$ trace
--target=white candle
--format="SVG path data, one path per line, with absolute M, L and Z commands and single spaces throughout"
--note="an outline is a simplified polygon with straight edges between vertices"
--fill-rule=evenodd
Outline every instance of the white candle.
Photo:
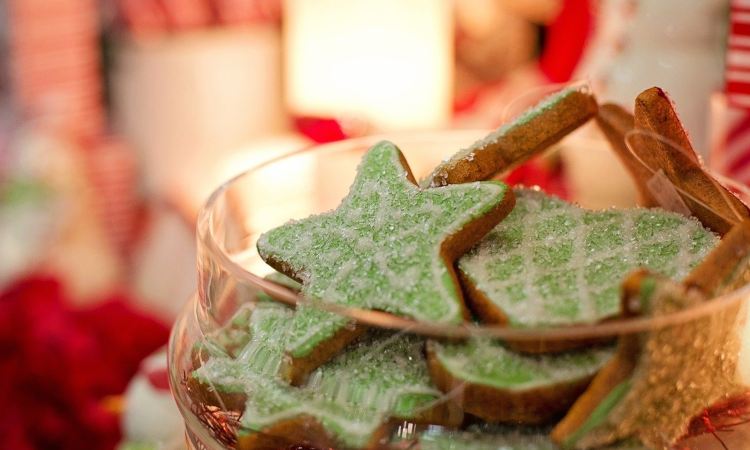
M 289 107 L 295 114 L 327 117 L 364 119 L 379 130 L 435 128 L 446 124 L 451 114 L 453 67 L 453 32 L 452 1 L 446 0 L 291 0 L 284 3 L 286 92 Z
M 286 118 L 281 97 L 281 49 L 280 34 L 273 26 L 252 26 L 181 33 L 144 39 L 132 39 L 123 43 L 114 77 L 114 109 L 117 126 L 139 152 L 148 189 L 159 194 L 176 191 L 193 190 L 197 182 L 206 178 L 209 170 L 226 155 L 250 140 L 282 132 L 286 127 Z

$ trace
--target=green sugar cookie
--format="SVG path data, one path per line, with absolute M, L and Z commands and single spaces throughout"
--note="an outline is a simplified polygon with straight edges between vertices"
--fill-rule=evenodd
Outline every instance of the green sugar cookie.
M 452 262 L 480 239 L 509 212 L 513 205 L 513 194 L 504 183 L 496 182 L 481 182 L 427 189 L 417 187 L 399 149 L 391 143 L 384 141 L 372 147 L 363 158 L 349 193 L 337 209 L 330 212 L 291 222 L 262 234 L 257 245 L 260 256 L 272 267 L 302 283 L 302 294 L 309 299 L 353 307 L 379 310 L 424 321 L 453 324 L 464 322 L 466 312 Z M 307 374 L 336 354 L 361 333 L 347 319 L 302 303 L 295 312 L 285 350 L 290 357 L 287 376 L 295 384 L 302 384 Z
M 419 184 L 431 187 L 485 180 L 512 168 L 546 149 L 596 115 L 597 103 L 595 97 L 580 87 L 568 87 L 544 98 L 541 102 L 525 111 L 519 116 L 468 147 L 460 151 L 436 167 L 430 175 Z
M 694 219 L 657 209 L 633 209 L 590 211 L 534 190 L 516 189 L 516 205 L 512 212 L 478 244 L 459 260 L 458 267 L 466 288 L 471 306 L 483 321 L 522 327 L 566 325 L 597 322 L 620 314 L 619 287 L 625 275 L 639 267 L 649 268 L 672 278 L 681 279 L 719 242 L 719 238 Z
M 300 283 L 292 279 L 285 275 L 278 272 L 273 272 L 264 277 L 265 280 L 273 282 L 289 289 L 298 292 L 301 288 Z M 264 293 L 262 294 L 268 296 L 268 294 Z
M 596 376 L 584 394 L 579 397 L 563 419 L 552 430 L 552 439 L 564 448 L 590 449 L 631 436 L 655 448 L 671 448 L 674 441 L 687 433 L 693 420 L 699 419 L 706 406 L 746 391 L 737 378 L 741 341 L 737 326 L 741 305 L 730 304 L 709 313 L 696 316 L 689 320 L 638 334 L 621 336 L 617 354 Z M 746 285 L 750 275 L 750 219 L 734 226 L 704 260 L 680 283 L 667 279 L 644 270 L 635 272 L 624 281 L 622 303 L 625 316 L 663 317 L 692 308 Z
M 250 328 L 251 339 L 235 358 L 227 356 L 212 357 L 192 373 L 193 377 L 203 386 L 216 392 L 219 396 L 243 394 L 245 400 L 240 424 L 238 449 L 264 449 L 285 437 L 287 443 L 358 448 L 366 447 L 381 437 L 390 419 L 419 420 L 430 412 L 449 413 L 445 405 L 437 402 L 442 394 L 431 382 L 423 353 L 424 340 L 414 336 L 377 331 L 369 332 L 350 346 L 347 350 L 313 372 L 305 385 L 298 387 L 287 384 L 279 374 L 293 311 L 279 304 L 259 303 L 253 312 Z M 444 424 L 460 423 L 460 414 L 453 417 L 442 417 Z
M 470 426 L 466 431 L 456 431 L 437 428 L 428 429 L 419 436 L 419 450 L 559 450 L 558 446 L 550 439 L 547 428 L 531 428 L 488 425 Z M 650 450 L 642 445 L 632 441 L 627 441 L 600 448 L 600 450 Z
M 546 423 L 563 413 L 586 388 L 592 377 L 614 354 L 613 349 L 605 347 L 550 355 L 525 355 L 508 349 L 498 342 L 487 339 L 472 339 L 462 343 L 441 343 L 430 340 L 427 345 L 428 364 L 434 381 L 445 393 L 457 388 L 462 390 L 461 403 L 465 411 L 489 422 L 537 424 Z
M 200 362 L 193 362 L 196 368 L 191 378 L 201 386 L 201 399 L 210 404 L 232 409 L 244 409 L 245 395 L 244 386 L 248 375 L 281 380 L 280 371 L 283 356 L 283 348 L 288 330 L 288 324 L 294 311 L 283 305 L 259 296 L 259 302 L 244 305 L 235 315 L 216 335 L 225 337 L 218 339 L 214 339 L 209 351 Z M 221 343 L 231 345 L 223 348 Z M 238 342 L 242 342 L 242 346 L 238 348 Z
M 424 431 L 419 437 L 419 450 L 549 450 L 558 450 L 557 446 L 551 441 L 544 429 L 528 429 L 517 427 L 508 427 L 489 425 L 473 426 L 465 431 L 459 431 L 439 429 L 432 429 Z
M 235 357 L 237 352 L 247 344 L 250 338 L 250 318 L 257 302 L 276 302 L 267 292 L 254 289 L 246 292 L 241 298 L 242 304 L 227 323 L 215 330 L 205 335 L 203 339 L 196 343 L 192 352 L 193 366 L 198 367 L 210 356 L 227 356 Z M 299 283 L 277 272 L 273 272 L 263 278 L 295 291 L 299 291 L 300 287 Z
M 250 316 L 252 312 L 252 304 L 244 304 L 237 310 L 232 318 L 223 326 L 211 332 L 205 334 L 203 338 L 194 344 L 191 353 L 191 359 L 194 367 L 198 367 L 209 358 L 213 356 L 236 356 L 236 353 L 246 345 L 249 339 L 248 331 Z

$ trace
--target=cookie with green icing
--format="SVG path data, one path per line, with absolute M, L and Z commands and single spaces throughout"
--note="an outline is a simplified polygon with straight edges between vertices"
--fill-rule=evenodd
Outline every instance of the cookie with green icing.
M 425 430 L 419 437 L 419 450 L 556 450 L 560 449 L 550 439 L 545 429 L 515 427 L 491 425 L 474 425 L 463 431 L 449 430 L 436 428 Z
M 235 356 L 237 351 L 246 345 L 249 339 L 248 331 L 250 316 L 252 312 L 252 303 L 242 304 L 229 321 L 221 327 L 211 332 L 206 334 L 203 338 L 194 344 L 191 353 L 191 359 L 194 367 L 198 367 L 210 357 L 229 356 Z
M 204 350 L 199 361 L 193 361 L 195 369 L 191 378 L 194 392 L 199 393 L 198 398 L 203 402 L 229 410 L 242 410 L 246 397 L 243 387 L 243 377 L 246 371 L 274 379 L 280 379 L 279 373 L 283 357 L 283 345 L 288 329 L 287 324 L 293 313 L 291 309 L 274 301 L 265 294 L 260 294 L 257 302 L 244 304 L 225 326 L 202 340 Z M 245 367 L 241 367 L 239 363 L 220 365 L 221 361 L 228 362 L 243 361 Z
M 667 436 L 670 432 L 658 425 L 657 416 L 666 412 L 674 394 L 672 384 L 677 381 L 672 371 L 668 372 L 670 380 L 662 379 L 664 374 L 656 372 L 649 374 L 646 346 L 660 352 L 659 346 L 678 344 L 681 333 L 678 327 L 669 327 L 652 333 L 623 336 L 620 340 L 617 354 L 596 376 L 589 387 L 552 431 L 551 438 L 564 449 L 583 449 L 598 448 L 624 438 L 638 437 L 654 444 L 650 437 L 656 436 Z M 702 303 L 706 299 L 696 290 L 689 291 L 679 284 L 662 278 L 658 278 L 642 270 L 630 276 L 624 283 L 623 304 L 629 317 L 638 314 L 653 315 L 667 314 Z M 664 441 L 659 437 L 657 448 L 667 448 L 678 435 L 674 435 Z M 661 334 L 673 343 L 649 341 Z M 651 386 L 648 393 L 643 388 L 656 380 L 664 386 Z M 651 403 L 655 392 L 658 404 Z M 647 422 L 641 422 L 640 417 L 648 417 Z M 685 353 L 681 346 L 677 351 Z M 675 369 L 684 371 L 683 366 Z M 701 406 L 705 399 L 700 399 Z
M 424 186 L 440 186 L 485 180 L 512 168 L 549 147 L 596 115 L 597 105 L 594 96 L 582 89 L 575 87 L 569 87 L 549 96 L 511 121 L 470 146 L 462 150 L 435 168 L 431 174 L 420 183 Z
M 235 357 L 237 352 L 245 346 L 250 338 L 250 320 L 253 310 L 258 302 L 274 302 L 273 297 L 266 292 L 253 289 L 241 296 L 243 302 L 227 323 L 215 330 L 206 334 L 203 338 L 194 345 L 191 356 L 194 367 L 199 367 L 209 356 L 228 356 Z M 300 287 L 299 283 L 280 273 L 274 272 L 264 277 L 267 281 L 271 281 L 294 291 L 299 291 Z
M 527 189 L 516 189 L 516 205 L 512 212 L 478 244 L 459 260 L 458 267 L 472 308 L 484 322 L 499 323 L 517 327 L 556 326 L 596 322 L 620 315 L 619 288 L 622 278 L 638 267 L 650 268 L 670 277 L 681 279 L 718 243 L 719 238 L 694 219 L 657 209 L 614 209 L 599 211 L 586 210 L 538 191 Z
M 453 261 L 476 243 L 509 212 L 513 205 L 513 194 L 504 183 L 496 182 L 481 182 L 427 189 L 417 187 L 398 147 L 383 140 L 365 153 L 349 193 L 336 210 L 300 220 L 295 220 L 265 233 L 258 240 L 257 246 L 260 256 L 271 266 L 302 284 L 301 294 L 313 301 L 329 302 L 345 306 L 379 310 L 424 321 L 451 324 L 463 323 L 467 315 L 453 266 Z M 338 353 L 362 332 L 346 319 L 309 304 L 301 303 L 291 319 L 291 328 L 285 350 L 290 362 L 285 375 L 295 384 L 301 384 L 310 372 Z
M 558 446 L 552 441 L 546 428 L 527 428 L 529 427 L 486 425 L 472 426 L 463 431 L 448 430 L 434 427 L 425 431 L 419 436 L 420 450 L 559 450 Z M 600 448 L 599 450 L 650 450 L 646 447 L 632 440 L 617 443 L 612 445 Z
M 281 273 L 277 272 L 273 272 L 264 277 L 265 280 L 273 282 L 280 285 L 293 291 L 299 292 L 301 288 L 301 284 L 293 279 Z M 269 296 L 265 291 L 262 295 Z
M 424 341 L 414 336 L 377 331 L 368 332 L 339 355 L 312 373 L 304 386 L 291 386 L 282 379 L 279 373 L 294 311 L 278 304 L 263 302 L 256 306 L 251 317 L 249 342 L 235 357 L 225 356 L 211 357 L 192 373 L 192 377 L 205 389 L 215 393 L 217 400 L 212 404 L 220 404 L 223 398 L 241 395 L 244 400 L 238 433 L 238 449 L 259 449 L 274 448 L 278 445 L 307 444 L 322 447 L 367 448 L 384 435 L 390 420 L 431 421 L 454 425 L 461 422 L 461 413 L 440 401 L 441 393 L 431 382 L 423 353 Z
M 596 376 L 589 387 L 552 431 L 552 438 L 565 449 L 583 449 L 596 448 L 624 438 L 635 438 L 654 448 L 669 448 L 675 440 L 686 434 L 690 420 L 709 404 L 745 390 L 737 382 L 739 338 L 735 325 L 740 305 L 732 305 L 687 321 L 637 335 L 627 335 L 620 338 L 617 354 Z M 684 283 L 678 283 L 644 271 L 633 274 L 624 282 L 622 303 L 626 315 L 663 316 L 697 306 L 710 299 L 745 285 L 750 277 L 750 219 L 732 228 L 708 257 L 686 277 Z
M 510 350 L 502 344 L 488 339 L 472 339 L 462 343 L 441 343 L 430 340 L 427 345 L 427 355 L 430 372 L 437 386 L 446 393 L 457 389 L 461 391 L 460 400 L 464 411 L 490 422 L 537 424 L 546 423 L 562 414 L 586 388 L 591 379 L 613 355 L 613 350 L 607 347 L 547 355 L 526 355 Z

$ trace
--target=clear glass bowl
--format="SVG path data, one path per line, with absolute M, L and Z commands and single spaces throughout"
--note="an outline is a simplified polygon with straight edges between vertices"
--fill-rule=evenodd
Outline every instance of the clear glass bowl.
M 218 330 L 225 329 L 230 320 L 243 305 L 253 304 L 265 293 L 290 306 L 305 300 L 292 291 L 262 278 L 272 271 L 260 258 L 256 249 L 256 240 L 260 234 L 293 218 L 301 218 L 335 208 L 347 192 L 362 156 L 370 146 L 384 137 L 375 136 L 316 146 L 275 159 L 249 170 L 220 186 L 207 203 L 198 220 L 198 291 L 188 304 L 173 328 L 169 354 L 170 378 L 174 395 L 186 425 L 188 443 L 197 449 L 233 449 L 233 440 L 240 413 L 230 408 L 225 409 L 205 401 L 205 395 L 198 395 L 188 381 L 192 372 L 201 362 L 196 349 Z M 678 312 L 650 318 L 617 319 L 590 325 L 549 328 L 521 328 L 468 324 L 453 326 L 419 322 L 379 312 L 324 305 L 317 306 L 347 317 L 370 328 L 381 328 L 414 335 L 453 340 L 474 336 L 485 336 L 512 342 L 568 343 L 572 341 L 600 342 L 628 335 L 685 326 L 710 317 L 718 317 L 725 312 L 743 311 L 750 288 L 746 285 L 732 293 Z M 384 136 L 399 146 L 417 179 L 425 175 L 443 159 L 485 135 L 485 131 L 441 131 Z M 466 441 L 454 441 L 442 438 L 454 432 L 439 426 L 411 423 L 405 419 L 387 427 L 383 438 L 373 445 L 378 448 L 468 448 Z M 462 427 L 470 426 L 471 434 L 463 435 L 479 448 L 526 448 L 522 443 L 515 447 L 508 443 L 507 436 L 493 440 L 497 430 L 465 420 Z M 609 152 L 604 140 L 574 135 L 563 141 L 564 152 Z M 684 448 L 704 449 L 723 448 L 721 442 L 710 434 L 683 441 Z M 724 443 L 739 445 L 749 436 L 746 426 L 735 426 L 731 433 L 719 434 Z M 281 439 L 270 448 L 307 448 L 300 442 L 286 442 Z M 596 173 L 596 169 L 577 168 L 572 173 Z M 568 160 L 573 164 L 583 164 L 586 158 L 577 157 Z M 501 431 L 515 433 L 513 424 L 505 424 Z M 449 401 L 460 406 L 462 398 L 453 396 Z M 331 442 L 306 442 L 329 448 Z M 532 448 L 556 448 L 544 443 Z M 744 354 L 741 343 L 733 352 Z M 672 397 L 666 396 L 663 401 L 669 403 Z

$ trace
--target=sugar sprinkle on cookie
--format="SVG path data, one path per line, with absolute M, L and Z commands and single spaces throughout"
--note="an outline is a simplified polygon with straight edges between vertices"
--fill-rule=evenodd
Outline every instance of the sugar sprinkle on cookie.
M 304 386 L 290 386 L 280 375 L 285 345 L 294 311 L 281 304 L 261 301 L 254 309 L 248 325 L 249 341 L 234 357 L 227 355 L 213 355 L 192 373 L 192 377 L 203 392 L 203 399 L 215 398 L 209 403 L 225 405 L 229 402 L 241 411 L 240 427 L 237 431 L 240 449 L 265 449 L 281 436 L 290 441 L 286 444 L 306 442 L 316 445 L 353 447 L 365 447 L 379 437 L 389 419 L 420 421 L 427 417 L 431 423 L 457 424 L 461 419 L 460 414 L 443 406 L 439 400 L 442 394 L 431 382 L 423 352 L 424 340 L 414 336 L 380 331 L 369 332 L 332 360 L 315 371 Z
M 560 416 L 586 388 L 592 377 L 613 355 L 612 347 L 595 348 L 552 355 L 524 355 L 509 349 L 500 343 L 487 339 L 472 339 L 463 343 L 441 343 L 430 340 L 427 345 L 428 364 L 434 381 L 445 392 L 461 389 L 460 403 L 465 411 L 489 422 L 528 424 L 543 424 Z
M 737 383 L 739 338 L 735 323 L 740 305 L 734 305 L 696 319 L 638 335 L 621 336 L 617 354 L 596 376 L 587 390 L 576 402 L 565 417 L 552 432 L 553 439 L 565 448 L 589 448 L 627 437 L 634 437 L 656 448 L 666 447 L 686 432 L 689 420 L 708 404 L 742 389 Z M 693 307 L 746 284 L 750 276 L 750 219 L 735 226 L 681 284 L 644 271 L 632 274 L 623 284 L 623 306 L 627 315 L 660 316 Z M 687 389 L 675 391 L 674 386 L 691 386 Z
M 435 168 L 432 173 L 421 182 L 422 186 L 441 186 L 489 179 L 512 168 L 546 149 L 583 124 L 595 115 L 598 106 L 593 95 L 578 87 L 568 87 L 549 96 L 533 107 L 527 110 L 518 117 L 494 131 L 482 139 L 463 149 Z
M 517 188 L 515 209 L 457 263 L 473 309 L 483 321 L 523 327 L 594 323 L 620 314 L 619 286 L 626 274 L 639 267 L 648 267 L 676 279 L 684 278 L 719 241 L 718 237 L 705 228 L 696 220 L 659 209 L 614 209 L 598 211 L 587 210 L 536 190 Z
M 289 223 L 262 234 L 257 244 L 260 256 L 275 269 L 302 283 L 301 293 L 309 299 L 346 306 L 380 310 L 424 321 L 453 324 L 463 323 L 467 314 L 452 262 L 508 214 L 514 203 L 513 193 L 504 183 L 491 181 L 422 189 L 416 185 L 399 149 L 390 142 L 383 141 L 375 145 L 365 154 L 349 193 L 336 210 Z M 313 305 L 300 304 L 294 315 L 286 350 L 290 358 L 289 378 L 296 384 L 303 382 L 307 374 L 339 352 L 358 335 L 347 319 L 325 311 Z

